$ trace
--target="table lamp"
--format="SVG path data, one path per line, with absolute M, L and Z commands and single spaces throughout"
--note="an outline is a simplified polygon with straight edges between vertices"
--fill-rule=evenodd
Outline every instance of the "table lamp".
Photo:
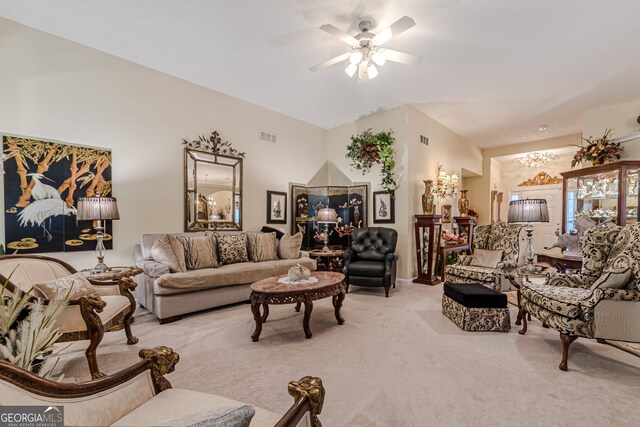
M 525 230 L 527 234 L 528 243 L 527 250 L 527 263 L 524 270 L 529 273 L 535 273 L 533 242 L 533 230 L 532 223 L 538 223 L 549 222 L 549 216 L 547 203 L 545 199 L 524 199 L 511 201 L 509 205 L 508 218 L 508 223 L 520 223 L 527 224 Z
M 93 225 L 97 233 L 96 239 L 97 241 L 95 252 L 98 259 L 98 263 L 91 271 L 91 275 L 102 274 L 110 270 L 108 266 L 104 263 L 106 249 L 103 242 L 104 220 L 119 220 L 119 215 L 116 198 L 112 197 L 103 197 L 98 195 L 93 197 L 79 197 L 77 207 L 77 220 L 80 221 L 86 220 L 97 221 L 97 225 Z
M 325 224 L 324 239 L 324 245 L 321 251 L 329 251 L 328 243 L 329 229 L 329 224 L 333 224 L 337 223 L 337 213 L 335 209 L 331 208 L 323 208 L 318 210 L 317 215 L 317 222 Z

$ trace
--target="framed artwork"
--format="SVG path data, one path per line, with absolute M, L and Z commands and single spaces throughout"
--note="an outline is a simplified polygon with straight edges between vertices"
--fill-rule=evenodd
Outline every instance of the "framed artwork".
M 442 205 L 441 210 L 441 222 L 444 223 L 451 223 L 452 221 L 452 205 L 445 204 L 447 205 Z
M 6 135 L 2 135 L 2 152 L 5 156 L 4 197 L 5 240 L 8 253 L 27 253 L 93 251 L 96 246 L 96 232 L 91 221 L 76 221 L 78 197 L 111 196 L 112 180 L 112 159 L 110 150 L 67 144 L 59 141 L 35 139 Z M 106 249 L 112 249 L 112 221 L 105 221 L 104 242 Z
M 394 223 L 395 219 L 394 198 L 391 197 L 391 193 L 384 191 L 373 192 L 373 223 Z
M 287 200 L 287 193 L 285 192 L 267 191 L 267 218 L 266 223 L 271 224 L 286 224 Z

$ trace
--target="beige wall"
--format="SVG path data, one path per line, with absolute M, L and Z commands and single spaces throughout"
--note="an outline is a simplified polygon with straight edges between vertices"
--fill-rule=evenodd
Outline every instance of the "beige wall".
M 257 229 L 265 223 L 266 190 L 288 191 L 287 182 L 307 182 L 326 161 L 325 130 L 257 106 L 6 20 L 0 19 L 0 55 L 3 65 L 0 70 L 0 132 L 43 138 L 113 149 L 113 193 L 118 198 L 121 220 L 114 222 L 114 250 L 108 252 L 106 262 L 111 265 L 127 265 L 133 262 L 133 248 L 142 233 L 182 231 L 183 227 L 183 147 L 180 140 L 217 130 L 238 149 L 247 153 L 244 165 L 244 229 Z M 54 254 L 78 268 L 92 267 L 96 261 L 92 251 L 78 254 Z M 270 130 L 278 135 L 278 144 L 258 143 L 259 129 Z
M 637 123 L 637 119 L 640 115 L 640 101 L 627 103 L 586 110 L 582 114 L 582 121 L 583 135 L 586 137 L 592 136 L 597 137 L 601 136 L 606 128 L 613 128 L 613 137 L 619 137 L 631 134 L 640 131 L 640 124 Z M 622 157 L 623 160 L 640 160 L 640 136 L 623 144 L 624 149 Z

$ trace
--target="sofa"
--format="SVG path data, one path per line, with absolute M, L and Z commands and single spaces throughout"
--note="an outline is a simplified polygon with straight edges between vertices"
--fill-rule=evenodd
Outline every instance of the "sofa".
M 250 284 L 256 281 L 273 276 L 286 274 L 290 268 L 298 263 L 312 270 L 316 270 L 316 261 L 309 258 L 307 253 L 298 250 L 295 258 L 283 259 L 279 256 L 273 260 L 256 262 L 252 261 L 223 264 L 215 268 L 205 268 L 188 270 L 183 272 L 172 272 L 170 266 L 155 259 L 152 255 L 154 243 L 168 234 L 145 234 L 141 236 L 140 243 L 134 248 L 136 263 L 144 272 L 134 278 L 137 284 L 137 302 L 155 314 L 161 324 L 178 320 L 185 314 L 250 300 Z M 188 233 L 169 233 L 171 237 L 188 238 L 222 235 L 227 236 L 270 234 L 272 233 L 231 231 L 219 232 L 204 231 Z M 285 239 L 294 239 L 298 237 L 301 245 L 303 235 L 299 233 L 293 236 L 286 234 L 277 240 L 279 253 Z
M 0 361 L 0 406 L 24 405 L 47 408 L 42 416 L 50 420 L 47 424 L 58 425 L 58 417 L 62 418 L 65 426 L 228 426 L 273 427 L 316 427 L 321 425 L 319 418 L 324 401 L 325 391 L 320 378 L 307 376 L 288 384 L 288 392 L 294 398 L 294 403 L 283 416 L 258 407 L 248 405 L 225 397 L 187 389 L 174 389 L 164 375 L 173 372 L 180 356 L 169 347 L 157 347 L 153 349 L 143 349 L 138 353 L 143 360 L 117 373 L 84 383 L 59 382 L 46 379 L 4 361 Z M 7 415 L 11 414 L 11 409 L 7 409 Z

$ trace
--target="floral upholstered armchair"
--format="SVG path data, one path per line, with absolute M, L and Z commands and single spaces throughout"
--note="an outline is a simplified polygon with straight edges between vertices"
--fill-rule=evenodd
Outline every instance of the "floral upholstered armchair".
M 583 258 L 583 266 L 580 272 L 575 274 L 549 273 L 545 284 L 524 282 L 521 288 L 521 309 L 520 316 L 523 320 L 523 325 L 520 335 L 527 332 L 527 323 L 524 314 L 529 313 L 560 333 L 563 349 L 562 360 L 558 368 L 567 371 L 568 348 L 577 337 L 594 338 L 600 341 L 606 339 L 634 342 L 640 342 L 640 278 L 640 224 L 631 224 L 623 228 L 614 225 L 595 227 L 585 231 L 580 241 Z
M 473 234 L 473 252 L 482 251 L 501 251 L 500 257 L 495 267 L 474 265 L 473 256 L 462 255 L 457 263 L 446 267 L 446 281 L 452 283 L 479 283 L 498 292 L 502 289 L 502 281 L 505 273 L 521 265 L 524 260 L 524 237 L 523 226 L 519 224 L 507 224 L 502 221 L 491 225 L 482 225 L 475 228 Z

